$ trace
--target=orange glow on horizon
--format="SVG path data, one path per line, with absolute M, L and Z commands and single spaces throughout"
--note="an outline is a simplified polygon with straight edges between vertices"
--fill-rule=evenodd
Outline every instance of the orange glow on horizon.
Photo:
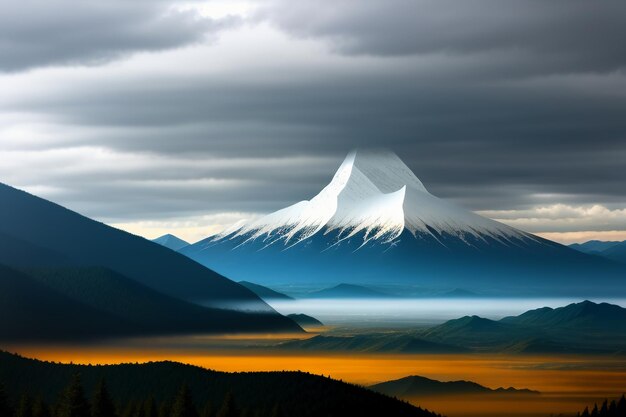
M 172 350 L 149 347 L 142 348 L 89 346 L 71 347 L 56 346 L 36 347 L 22 346 L 9 349 L 24 356 L 63 363 L 94 364 L 114 364 L 171 360 L 225 372 L 268 371 L 304 371 L 362 385 L 368 385 L 412 375 L 418 375 L 442 381 L 469 380 L 491 388 L 505 387 L 526 388 L 542 392 L 540 397 L 511 398 L 494 401 L 493 397 L 472 396 L 452 401 L 450 396 L 409 399 L 416 404 L 453 417 L 516 415 L 520 417 L 556 414 L 563 412 L 574 413 L 603 398 L 620 396 L 626 384 L 626 366 L 621 358 L 578 356 L 519 356 L 497 355 L 401 355 L 379 354 L 325 354 L 247 350 L 219 351 L 193 348 Z M 513 408 L 517 414 L 509 413 Z

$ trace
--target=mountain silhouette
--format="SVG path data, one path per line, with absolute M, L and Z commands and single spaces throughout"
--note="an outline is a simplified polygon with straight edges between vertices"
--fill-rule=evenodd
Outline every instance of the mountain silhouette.
M 142 313 L 141 306 L 151 305 L 156 317 L 164 317 L 170 314 L 191 320 L 179 329 L 205 329 L 212 332 L 269 331 L 300 331 L 299 327 L 291 320 L 278 314 L 250 290 L 165 247 L 90 219 L 50 202 L 0 183 L 0 249 L 0 262 L 27 275 L 32 274 L 38 283 L 39 293 L 43 294 L 42 286 L 46 287 L 50 300 L 54 298 L 51 293 L 63 296 L 104 315 L 112 313 L 124 323 L 135 324 L 135 330 L 154 329 L 149 320 L 137 321 L 137 315 Z M 19 306 L 22 316 L 12 314 L 8 309 L 0 321 L 14 320 L 18 317 L 33 316 L 42 310 L 31 302 L 24 306 Z M 173 321 L 164 319 L 163 333 L 171 333 Z M 125 315 L 119 309 L 124 301 L 132 299 Z M 53 320 L 42 314 L 40 318 L 43 323 L 51 324 Z M 103 336 L 112 333 L 103 326 L 93 326 L 103 330 Z M 161 301 L 162 315 L 156 314 Z M 94 302 L 98 291 L 100 299 L 99 303 Z M 197 317 L 192 320 L 190 314 L 195 311 Z M 132 303 L 138 308 L 132 312 Z M 71 281 L 75 286 L 64 285 Z M 31 307 L 33 311 L 23 311 Z M 50 303 L 58 305 L 57 300 Z
M 370 386 L 369 388 L 375 391 L 399 398 L 414 398 L 444 395 L 490 394 L 493 395 L 501 394 L 514 395 L 536 395 L 540 392 L 526 389 L 504 388 L 491 389 L 471 381 L 455 381 L 443 382 L 420 376 L 409 376 L 400 379 L 384 382 Z
M 195 260 L 239 280 L 251 281 L 263 285 L 314 284 L 318 286 L 345 284 L 375 287 L 425 288 L 440 294 L 459 288 L 487 296 L 520 296 L 571 295 L 579 296 L 624 294 L 623 277 L 626 269 L 623 265 L 583 253 L 481 216 L 434 196 L 397 155 L 387 151 L 357 151 L 348 155 L 327 186 L 315 196 L 250 222 L 236 225 L 224 232 L 183 248 L 180 252 Z
M 142 364 L 88 365 L 60 364 L 29 359 L 0 351 L 0 380 L 5 384 L 8 395 L 16 400 L 23 393 L 39 397 L 51 404 L 67 385 L 74 375 L 79 374 L 86 393 L 92 393 L 99 382 L 104 379 L 115 403 L 124 403 L 142 401 L 152 397 L 159 403 L 172 400 L 183 385 L 187 386 L 195 403 L 202 406 L 208 402 L 217 406 L 222 403 L 227 394 L 231 394 L 239 407 L 251 410 L 271 410 L 279 405 L 286 416 L 318 417 L 356 415 L 366 417 L 388 416 L 393 417 L 427 417 L 435 414 L 368 389 L 320 376 L 302 372 L 242 372 L 232 373 L 220 372 L 174 362 L 154 362 Z

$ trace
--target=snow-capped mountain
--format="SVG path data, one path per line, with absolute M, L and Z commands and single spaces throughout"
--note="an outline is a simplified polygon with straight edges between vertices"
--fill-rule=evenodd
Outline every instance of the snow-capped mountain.
M 397 284 L 447 288 L 463 287 L 490 291 L 515 288 L 519 291 L 543 289 L 546 283 L 540 276 L 551 275 L 550 283 L 572 284 L 571 276 L 579 276 L 590 264 L 594 271 L 605 269 L 612 275 L 613 266 L 592 259 L 560 245 L 478 215 L 432 195 L 410 169 L 391 151 L 356 151 L 349 153 L 327 186 L 317 195 L 251 222 L 236 225 L 224 232 L 182 249 L 182 253 L 232 278 L 260 283 L 284 284 L 357 283 Z M 505 282 L 501 285 L 493 282 L 497 278 Z
M 507 245 L 517 240 L 532 239 L 533 236 L 492 220 L 477 215 L 438 198 L 429 193 L 422 183 L 395 153 L 387 151 L 352 151 L 347 156 L 328 185 L 317 195 L 310 200 L 302 201 L 238 228 L 235 232 L 230 231 L 219 236 L 214 240 L 246 237 L 243 245 L 260 239 L 268 245 L 280 244 L 290 247 L 305 241 L 317 233 L 329 234 L 335 231 L 338 242 L 358 236 L 362 237 L 364 245 L 374 239 L 383 243 L 390 243 L 401 236 L 405 229 L 415 236 L 426 235 L 438 239 L 442 234 L 454 235 L 463 240 L 467 235 L 480 238 L 488 236 Z

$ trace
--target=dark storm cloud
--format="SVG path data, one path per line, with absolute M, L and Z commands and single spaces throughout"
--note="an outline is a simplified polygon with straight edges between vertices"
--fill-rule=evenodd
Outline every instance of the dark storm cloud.
M 178 47 L 204 40 L 207 35 L 224 27 L 236 24 L 238 19 L 232 18 L 213 20 L 199 17 L 195 12 L 175 10 L 170 2 L 163 0 L 114 1 L 32 0 L 1 2 L 0 7 L 0 71 L 18 71 L 30 68 L 54 65 L 96 65 L 139 51 L 154 51 Z
M 0 98 L 0 112 L 22 112 L 42 115 L 60 129 L 79 129 L 82 134 L 58 135 L 54 142 L 41 145 L 52 148 L 99 147 L 153 162 L 118 170 L 65 171 L 49 166 L 48 182 L 61 185 L 57 200 L 103 219 L 132 220 L 228 211 L 267 212 L 316 194 L 330 179 L 347 151 L 355 147 L 388 147 L 397 152 L 435 195 L 448 198 L 474 210 L 531 210 L 533 206 L 561 203 L 573 206 L 595 203 L 618 209 L 626 204 L 626 117 L 626 72 L 625 2 L 495 0 L 379 1 L 339 1 L 326 8 L 312 2 L 265 1 L 255 17 L 298 39 L 321 40 L 333 54 L 321 53 L 310 65 L 298 65 L 286 58 L 255 56 L 223 72 L 157 73 L 78 80 L 49 93 Z M 103 48 L 88 48 L 70 58 L 87 61 L 138 49 L 157 49 L 200 40 L 212 23 L 184 14 L 173 14 L 164 33 L 121 43 L 127 47 L 102 39 Z M 132 26 L 144 9 L 159 22 L 162 3 L 141 3 L 139 7 L 119 5 L 110 11 L 124 10 L 121 28 Z M 60 53 L 51 61 L 44 54 L 31 56 L 32 66 L 64 61 Z M 264 46 L 251 43 L 241 56 Z M 168 166 L 158 158 L 179 160 Z M 20 183 L 38 184 L 34 177 Z M 63 18 L 43 19 L 52 24 Z
M 496 51 L 510 51 L 527 58 L 526 62 L 519 62 L 521 69 L 537 71 L 571 72 L 584 71 L 607 71 L 622 67 L 626 61 L 626 44 L 620 40 L 626 37 L 624 21 L 626 3 L 620 0 L 593 2 L 582 0 L 391 0 L 338 0 L 330 7 L 320 7 L 319 2 L 308 0 L 294 2 L 287 0 L 269 0 L 258 14 L 258 18 L 270 20 L 282 29 L 297 36 L 327 38 L 336 52 L 348 54 L 400 55 L 443 53 L 450 54 L 471 54 Z
M 469 86 L 454 74 L 444 77 L 437 75 L 437 82 L 426 82 L 409 70 L 389 78 L 385 70 L 373 75 L 336 76 L 305 83 L 280 81 L 244 84 L 198 76 L 176 82 L 175 88 L 159 79 L 84 88 L 68 96 L 19 103 L 25 108 L 51 112 L 63 123 L 87 126 L 118 126 L 114 132 L 100 132 L 98 141 L 123 152 L 147 152 L 196 158 L 211 155 L 225 158 L 319 156 L 335 162 L 325 164 L 323 169 L 298 171 L 296 177 L 301 186 L 286 186 L 294 177 L 292 172 L 244 165 L 205 173 L 193 170 L 191 175 L 232 179 L 254 178 L 258 189 L 271 190 L 275 183 L 287 187 L 280 198 L 270 193 L 251 194 L 240 190 L 241 198 L 216 198 L 212 203 L 216 207 L 232 209 L 239 203 L 250 209 L 267 210 L 273 200 L 276 209 L 285 201 L 294 201 L 312 196 L 329 180 L 344 154 L 352 147 L 386 146 L 395 150 L 434 193 L 478 210 L 522 207 L 540 202 L 532 198 L 532 194 L 563 194 L 577 197 L 555 196 L 556 201 L 572 198 L 572 202 L 603 202 L 624 201 L 626 146 L 625 96 L 609 94 L 602 89 L 573 90 L 560 85 L 549 85 L 485 83 Z M 617 90 L 625 78 L 617 77 L 613 88 Z

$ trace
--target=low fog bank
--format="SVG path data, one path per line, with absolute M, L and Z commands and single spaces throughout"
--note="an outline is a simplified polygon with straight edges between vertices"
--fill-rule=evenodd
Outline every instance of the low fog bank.
M 474 315 L 495 320 L 512 315 L 518 315 L 526 311 L 547 306 L 554 308 L 583 301 L 579 298 L 509 298 L 503 299 L 483 298 L 425 299 L 340 299 L 335 299 L 271 300 L 270 305 L 282 314 L 302 313 L 315 317 L 327 325 L 374 326 L 429 326 L 464 316 Z M 612 303 L 626 308 L 626 299 L 592 299 L 589 301 Z

